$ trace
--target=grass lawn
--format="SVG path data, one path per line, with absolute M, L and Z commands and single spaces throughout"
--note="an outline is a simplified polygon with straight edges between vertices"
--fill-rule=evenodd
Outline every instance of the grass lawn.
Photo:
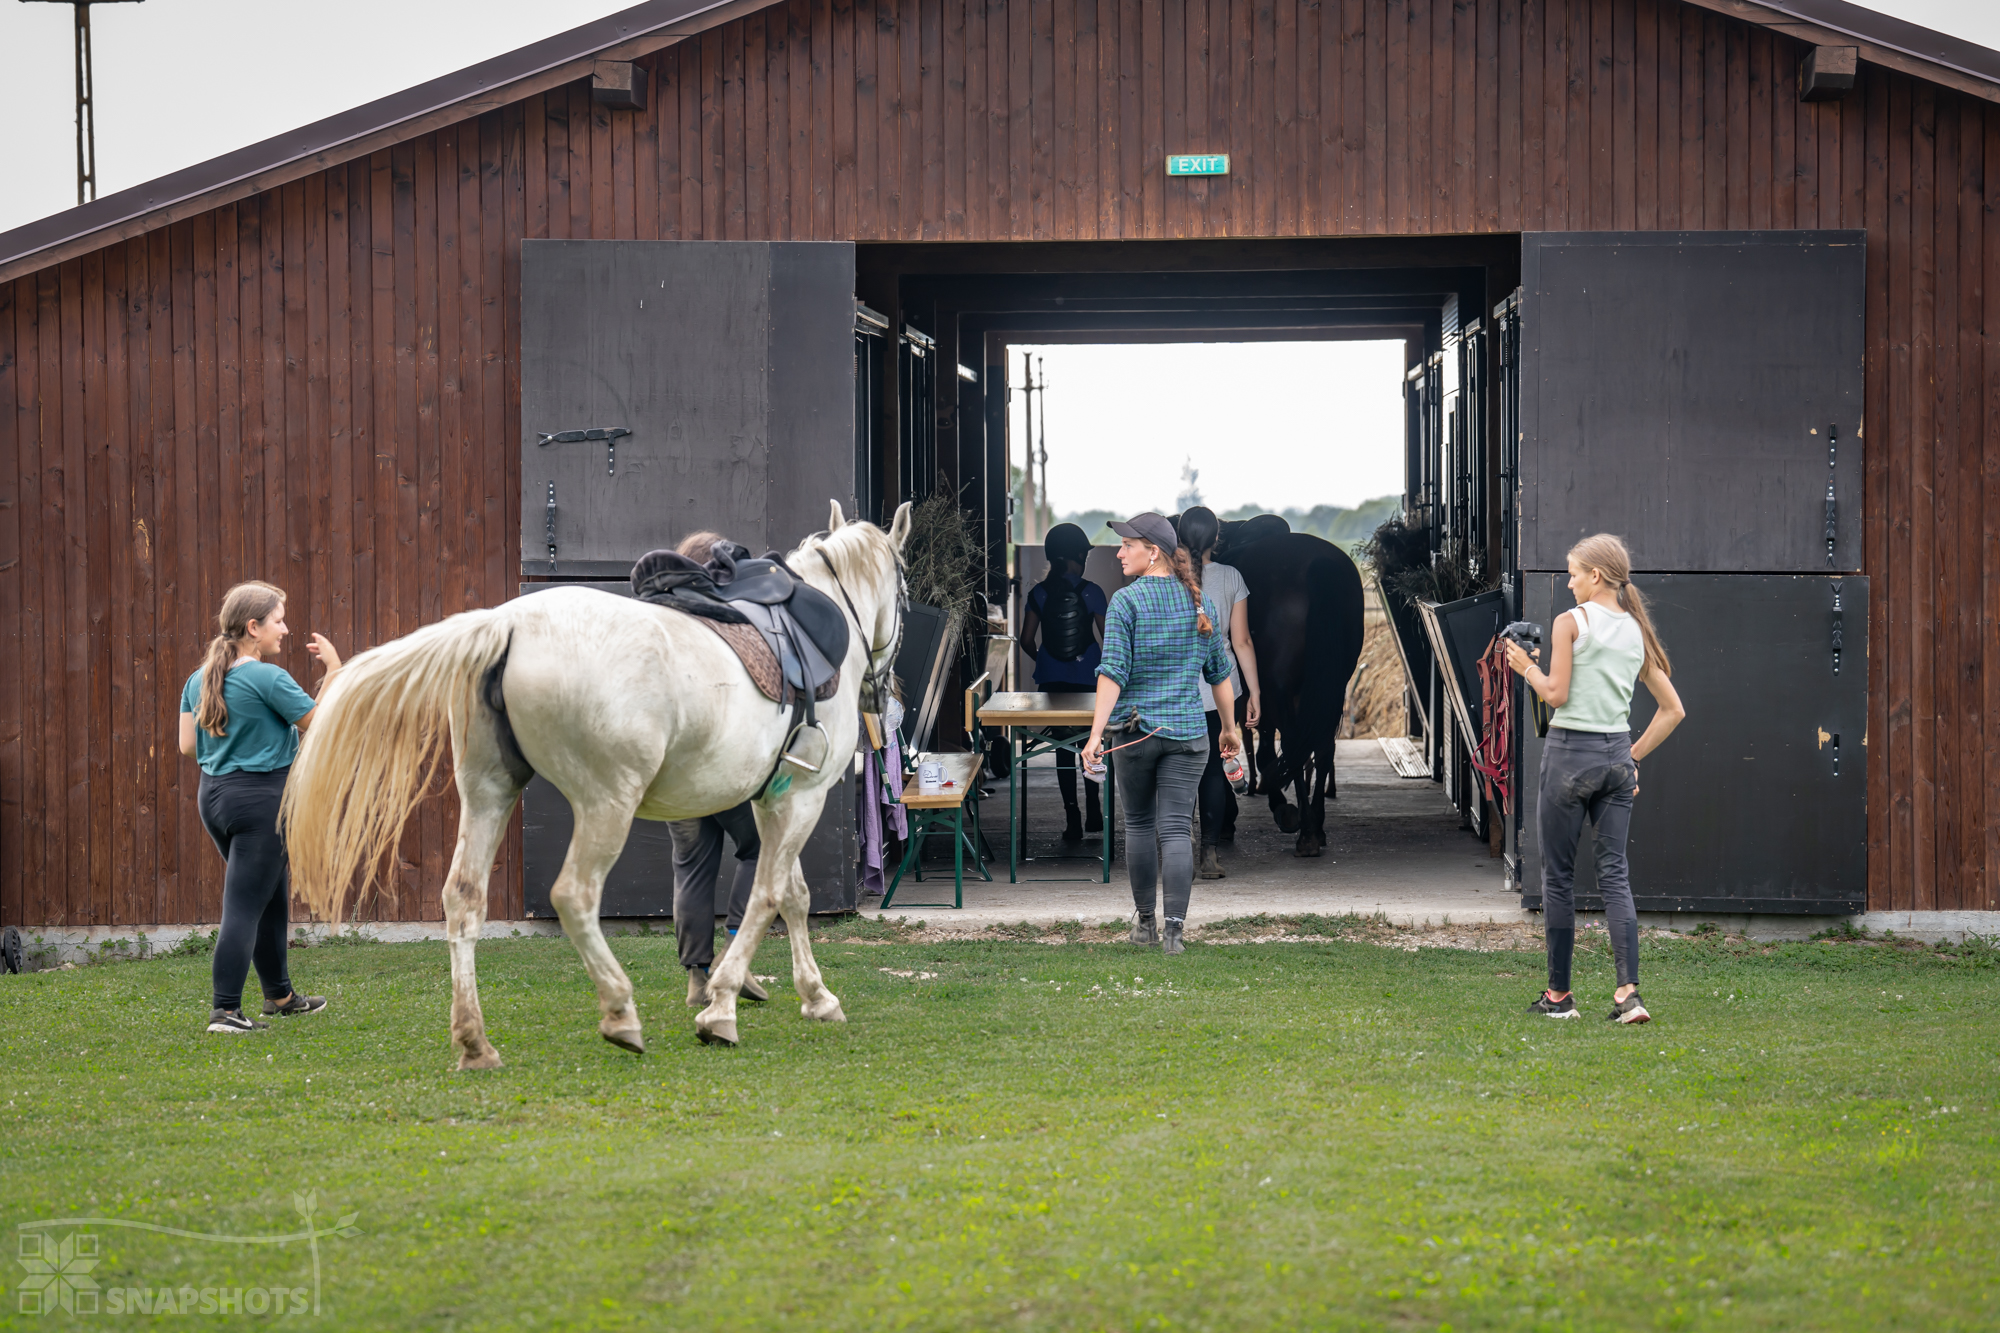
M 818 954 L 851 1022 L 808 1025 L 785 982 L 767 1007 L 743 1006 L 740 1050 L 697 1046 L 670 937 L 612 941 L 637 984 L 654 1052 L 638 1060 L 603 1043 L 581 965 L 563 941 L 489 941 L 480 950 L 484 1004 L 504 1070 L 451 1073 L 443 945 L 342 944 L 293 953 L 296 979 L 333 1005 L 249 1038 L 205 1034 L 207 958 L 173 958 L 0 979 L 0 1170 L 6 1223 L 92 1215 L 204 1233 L 265 1235 L 302 1229 L 294 1194 L 311 1191 L 320 1229 L 351 1213 L 359 1234 L 319 1239 L 324 1314 L 218 1320 L 363 1329 L 698 1328 L 763 1329 L 1991 1329 L 2000 1325 L 1995 970 L 1992 953 L 1817 943 L 1758 948 L 1712 939 L 1645 943 L 1645 994 L 1659 1017 L 1642 1029 L 1608 1025 L 1609 958 L 1579 956 L 1580 1022 L 1527 1017 L 1540 955 L 1332 944 L 1194 945 L 1178 960 L 1116 944 L 864 941 L 831 929 Z M 98 1225 L 102 1289 L 311 1288 L 308 1245 L 246 1246 Z M 119 1317 L 17 1314 L 18 1265 L 5 1264 L 0 1327 L 127 1326 Z M 784 942 L 770 941 L 758 970 L 786 971 Z

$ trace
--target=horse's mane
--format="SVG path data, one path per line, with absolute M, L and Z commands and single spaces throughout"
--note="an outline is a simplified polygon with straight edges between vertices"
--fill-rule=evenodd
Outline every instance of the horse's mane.
M 850 520 L 831 533 L 821 532 L 806 537 L 787 557 L 787 562 L 797 574 L 805 575 L 818 565 L 817 561 L 801 561 L 801 557 L 812 551 L 822 551 L 843 579 L 872 580 L 893 574 L 901 563 L 902 556 L 887 532 L 866 520 Z

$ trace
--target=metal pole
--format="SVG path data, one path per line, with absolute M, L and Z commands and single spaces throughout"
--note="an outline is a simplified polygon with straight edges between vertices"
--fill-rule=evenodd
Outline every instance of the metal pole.
M 77 0 L 73 5 L 75 20 L 78 182 L 78 204 L 86 203 L 86 186 L 89 200 L 96 199 L 94 139 L 94 113 L 89 0 Z
M 94 132 L 94 87 L 90 11 L 92 3 L 136 3 L 142 0 L 23 0 L 27 2 L 72 3 L 74 18 L 76 130 L 77 134 L 77 201 L 80 206 L 97 198 Z
M 1046 391 L 1045 358 L 1038 358 L 1038 369 L 1041 373 L 1038 387 L 1041 397 L 1041 428 L 1038 435 L 1037 460 L 1041 471 L 1039 492 L 1043 505 L 1048 505 L 1048 485 L 1046 473 L 1047 454 L 1046 445 Z

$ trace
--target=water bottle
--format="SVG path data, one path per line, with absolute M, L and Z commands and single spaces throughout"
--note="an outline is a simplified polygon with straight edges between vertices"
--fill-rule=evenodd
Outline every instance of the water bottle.
M 1240 752 L 1223 760 L 1223 773 L 1232 790 L 1239 796 L 1247 795 L 1250 787 L 1249 776 Z

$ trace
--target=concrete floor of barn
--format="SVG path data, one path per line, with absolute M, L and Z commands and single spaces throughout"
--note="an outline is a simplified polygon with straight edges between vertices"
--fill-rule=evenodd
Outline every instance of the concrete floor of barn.
M 1227 879 L 1195 881 L 1189 919 L 1192 925 L 1264 913 L 1380 916 L 1397 924 L 1532 920 L 1502 882 L 1501 864 L 1461 823 L 1438 783 L 1399 778 L 1374 740 L 1341 740 L 1337 758 L 1339 797 L 1327 803 L 1327 849 L 1319 859 L 1293 856 L 1294 836 L 1278 832 L 1262 795 L 1244 801 L 1235 842 L 1220 851 Z M 1080 921 L 1093 925 L 1129 916 L 1132 909 L 1121 837 L 1109 884 L 1101 883 L 1095 835 L 1076 847 L 1060 842 L 1063 817 L 1052 762 L 1030 764 L 1028 852 L 1017 883 L 1006 882 L 1006 783 L 996 781 L 983 809 L 988 841 L 996 855 L 991 884 L 968 870 L 962 909 L 905 906 L 905 902 L 948 902 L 952 892 L 949 842 L 938 838 L 920 884 L 906 877 L 886 915 L 924 921 L 929 928 L 978 930 L 1002 923 Z M 864 898 L 864 915 L 881 916 L 880 898 Z

